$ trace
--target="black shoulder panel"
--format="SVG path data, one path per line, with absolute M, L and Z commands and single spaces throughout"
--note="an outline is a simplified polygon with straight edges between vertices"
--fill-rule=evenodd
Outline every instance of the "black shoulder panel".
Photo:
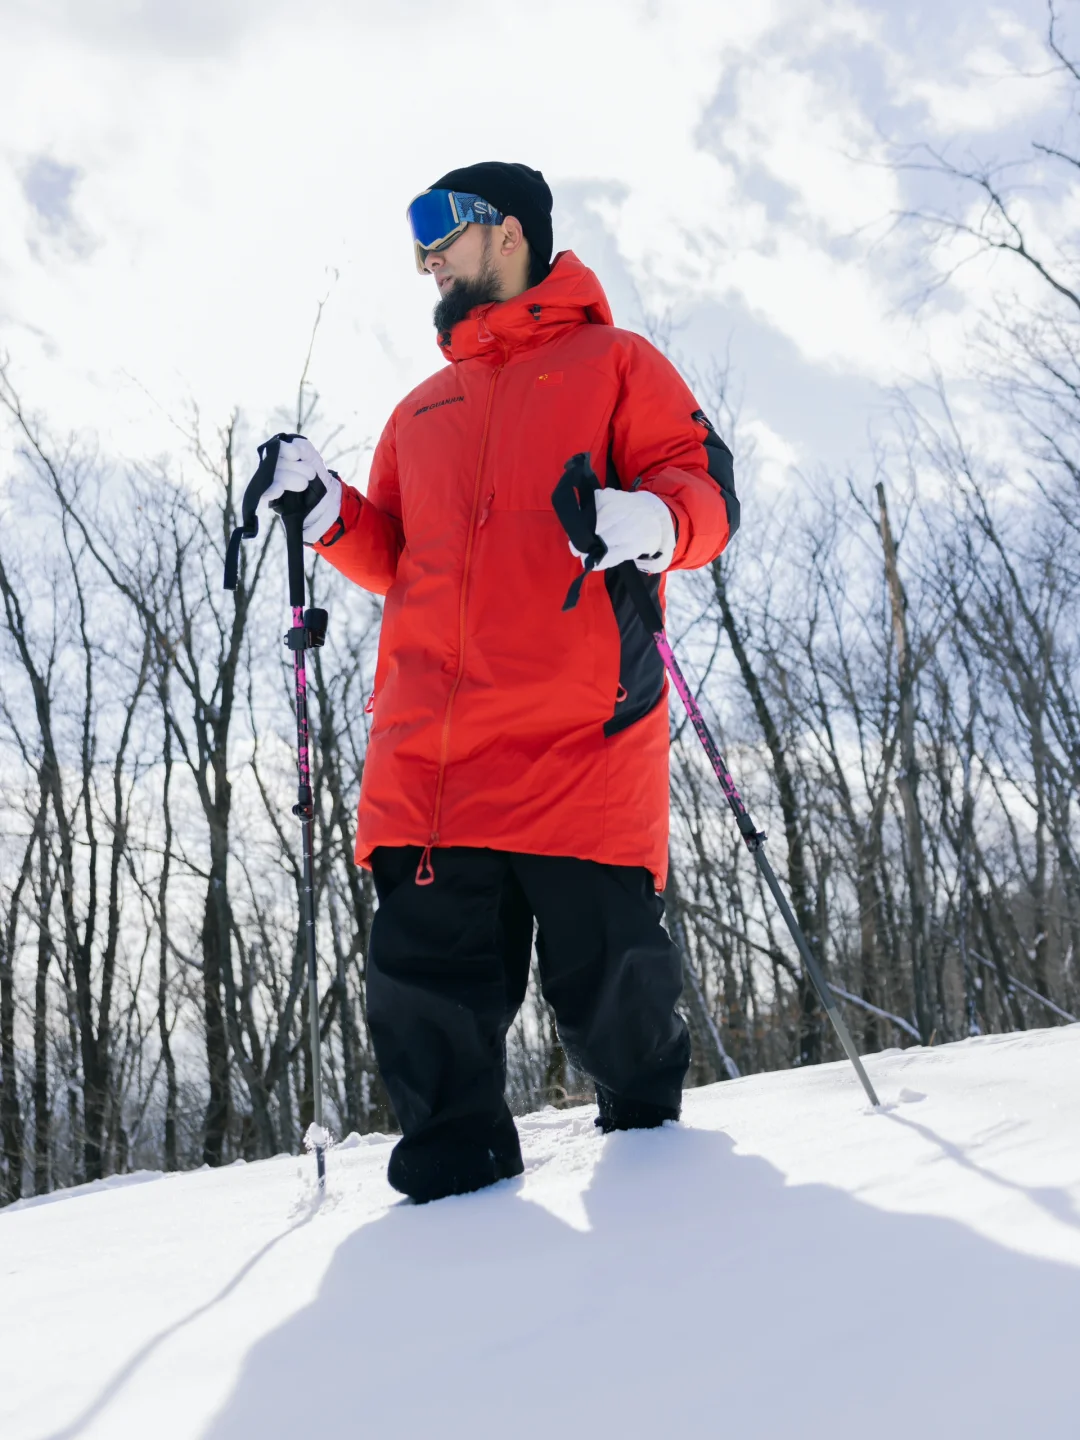
M 704 426 L 707 431 L 704 441 L 707 470 L 722 492 L 727 509 L 729 524 L 729 538 L 733 536 L 739 528 L 741 517 L 741 506 L 735 489 L 732 454 L 702 410 L 698 410 L 690 417 L 696 422 Z

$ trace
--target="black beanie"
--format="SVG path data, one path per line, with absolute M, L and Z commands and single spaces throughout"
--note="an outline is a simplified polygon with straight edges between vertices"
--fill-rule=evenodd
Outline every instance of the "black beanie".
M 550 264 L 553 247 L 552 213 L 553 197 L 542 173 L 523 164 L 504 162 L 483 162 L 449 171 L 430 187 L 480 195 L 505 215 L 514 215 L 521 224 L 532 253 L 546 265 Z

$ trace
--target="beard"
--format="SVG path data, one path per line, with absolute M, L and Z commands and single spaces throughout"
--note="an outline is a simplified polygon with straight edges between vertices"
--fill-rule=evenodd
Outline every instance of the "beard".
M 449 332 L 477 306 L 499 302 L 503 298 L 500 278 L 490 259 L 490 232 L 486 232 L 484 252 L 479 272 L 473 277 L 456 279 L 440 298 L 433 311 L 433 319 L 436 330 L 440 333 Z

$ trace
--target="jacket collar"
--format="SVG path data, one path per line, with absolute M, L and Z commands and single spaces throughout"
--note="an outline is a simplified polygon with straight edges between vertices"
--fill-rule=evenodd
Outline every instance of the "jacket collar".
M 588 323 L 613 325 L 613 318 L 606 296 L 595 274 L 569 250 L 557 255 L 548 276 L 539 284 L 508 301 L 478 306 L 450 332 L 441 332 L 438 342 L 445 357 L 454 362 L 483 355 L 496 355 L 531 346 L 551 339 L 558 329 Z

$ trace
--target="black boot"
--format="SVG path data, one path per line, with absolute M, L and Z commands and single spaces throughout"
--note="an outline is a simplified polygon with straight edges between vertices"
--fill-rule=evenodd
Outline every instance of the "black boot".
M 470 1193 L 523 1173 L 524 1168 L 516 1129 L 507 1111 L 504 1123 L 493 1132 L 489 1125 L 482 1128 L 460 1125 L 446 1127 L 441 1133 L 424 1135 L 421 1140 L 406 1138 L 398 1143 L 391 1155 L 388 1170 L 389 1184 L 419 1204 L 452 1195 Z
M 678 1121 L 680 1112 L 678 1107 L 662 1106 L 619 1096 L 597 1084 L 596 1095 L 599 1113 L 593 1123 L 606 1134 L 612 1131 L 657 1128 L 667 1120 Z

